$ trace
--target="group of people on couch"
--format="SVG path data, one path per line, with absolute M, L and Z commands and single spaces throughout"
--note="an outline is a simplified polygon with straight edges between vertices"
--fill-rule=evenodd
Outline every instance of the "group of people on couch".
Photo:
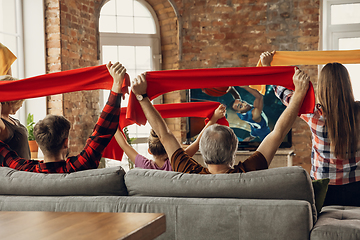
M 298 115 L 300 108 L 308 90 L 310 77 L 297 67 L 293 76 L 294 92 L 279 86 L 274 86 L 274 91 L 287 107 L 278 120 L 273 130 L 266 136 L 257 149 L 248 159 L 235 165 L 235 156 L 239 141 L 233 131 L 229 127 L 217 124 L 217 120 L 224 116 L 226 109 L 222 104 L 215 110 L 212 117 L 195 142 L 184 150 L 150 100 L 147 96 L 147 87 L 146 74 L 139 75 L 132 81 L 131 86 L 152 129 L 151 135 L 149 139 L 149 151 L 153 154 L 155 161 L 147 159 L 139 154 L 131 147 L 118 129 L 121 100 L 122 95 L 121 89 L 127 69 L 121 64 L 108 62 L 107 67 L 109 72 L 113 79 L 113 83 L 109 98 L 82 152 L 75 156 L 69 156 L 69 137 L 70 123 L 64 116 L 49 115 L 35 125 L 34 132 L 35 138 L 44 155 L 44 161 L 32 160 L 26 155 L 21 154 L 19 150 L 14 151 L 19 145 L 27 151 L 28 145 L 22 145 L 23 140 L 18 140 L 14 126 L 23 127 L 20 123 L 13 118 L 9 118 L 9 114 L 14 114 L 20 107 L 22 103 L 4 102 L 0 104 L 1 115 L 0 126 L 0 162 L 1 166 L 27 171 L 47 173 L 69 173 L 98 167 L 104 149 L 114 136 L 126 154 L 139 167 L 200 174 L 242 173 L 258 170 L 267 169 L 283 139 L 291 128 Z M 313 113 L 299 116 L 307 122 L 311 130 L 313 139 L 311 178 L 316 179 L 330 178 L 330 184 L 324 205 L 343 205 L 360 206 L 360 103 L 355 101 L 349 75 L 345 67 L 339 63 L 329 63 L 321 70 L 317 88 L 318 102 Z M 263 66 L 270 66 L 275 52 L 263 52 L 260 57 Z M 207 168 L 196 162 L 192 157 L 199 148 Z M 0 51 L 10 51 L 5 48 L 1 45 Z M 9 61 L 0 57 L 0 61 Z

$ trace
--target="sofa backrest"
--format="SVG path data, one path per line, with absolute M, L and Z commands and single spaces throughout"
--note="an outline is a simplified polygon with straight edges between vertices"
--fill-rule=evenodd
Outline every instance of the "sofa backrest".
M 77 172 L 60 174 L 56 173 L 47 174 L 43 173 L 38 173 L 19 171 L 6 167 L 0 167 L 0 195 L 16 195 L 39 196 L 77 196 L 119 195 L 117 196 L 127 195 L 127 191 L 124 180 L 125 171 L 120 167 L 105 168 L 101 169 L 86 170 Z
M 134 169 L 130 170 L 125 176 L 125 183 L 130 196 L 178 197 L 229 198 L 254 199 L 280 199 L 303 200 L 307 201 L 312 205 L 313 214 L 315 221 L 317 216 L 315 205 L 314 194 L 311 180 L 308 173 L 302 167 L 284 167 L 245 173 L 204 175 L 196 174 L 188 174 L 176 172 L 170 172 L 158 170 Z

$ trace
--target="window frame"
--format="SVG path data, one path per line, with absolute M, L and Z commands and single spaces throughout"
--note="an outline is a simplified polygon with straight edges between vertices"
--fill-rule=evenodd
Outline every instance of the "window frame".
M 153 70 L 161 70 L 161 58 L 162 60 L 161 52 L 160 29 L 159 21 L 153 8 L 146 1 L 142 0 L 134 0 L 144 5 L 150 12 L 155 24 L 156 33 L 152 34 L 126 33 L 102 32 L 99 28 L 99 43 L 100 53 L 102 50 L 103 46 L 150 46 L 151 52 L 152 60 L 149 67 Z M 147 143 L 149 137 L 144 137 L 130 136 L 136 138 L 133 144 Z M 103 106 L 105 105 L 104 98 L 105 91 L 101 91 L 100 96 L 100 105 Z M 158 104 L 162 103 L 162 96 L 161 96 L 153 100 L 154 103 Z M 101 52 L 100 57 L 100 64 L 103 63 L 103 55 Z M 134 75 L 129 77 L 135 77 Z
M 323 16 L 322 33 L 323 31 L 322 48 L 324 50 L 338 50 L 339 46 L 338 47 L 338 42 L 339 38 L 360 37 L 360 23 L 350 24 L 341 24 L 331 25 L 331 5 L 340 5 L 356 3 L 360 3 L 360 0 L 323 0 L 322 5 L 323 12 Z

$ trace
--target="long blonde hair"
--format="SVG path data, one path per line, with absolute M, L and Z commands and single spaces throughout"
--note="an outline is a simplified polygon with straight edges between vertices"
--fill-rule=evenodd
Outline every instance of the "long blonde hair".
M 359 105 L 355 101 L 348 71 L 341 63 L 327 63 L 321 71 L 319 78 L 317 91 L 318 93 L 318 99 L 325 117 L 325 122 L 331 143 L 331 147 L 334 152 L 336 157 L 344 159 L 354 157 L 357 147 L 359 130 L 356 122 L 359 109 Z

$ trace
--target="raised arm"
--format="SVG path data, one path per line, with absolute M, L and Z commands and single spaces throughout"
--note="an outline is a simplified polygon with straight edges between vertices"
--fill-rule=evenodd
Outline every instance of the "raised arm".
M 132 90 L 135 95 L 142 95 L 143 99 L 139 101 L 143 111 L 149 123 L 154 130 L 156 134 L 157 134 L 167 153 L 170 160 L 175 151 L 182 147 L 173 134 L 169 129 L 165 122 L 157 110 L 153 106 L 146 94 L 147 86 L 146 78 L 145 74 L 141 74 L 133 81 Z
M 97 168 L 101 158 L 103 151 L 115 133 L 118 127 L 119 121 L 120 108 L 121 98 L 121 90 L 126 71 L 125 67 L 118 62 L 112 65 L 110 61 L 107 65 L 109 72 L 113 79 L 113 83 L 109 98 L 101 113 L 99 118 L 94 128 L 92 135 L 88 138 L 85 146 L 82 152 L 76 157 L 71 157 L 67 159 L 67 164 L 68 172 Z
M 260 92 L 255 89 L 251 88 L 248 86 L 242 86 L 240 87 L 244 89 L 247 91 L 252 95 L 256 98 L 255 99 L 253 103 L 254 110 L 253 113 L 253 120 L 255 120 L 261 117 L 261 113 L 263 109 L 263 96 Z
M 297 68 L 293 77 L 293 81 L 295 86 L 295 91 L 291 99 L 290 103 L 281 115 L 274 127 L 273 131 L 269 134 L 265 138 L 260 145 L 257 150 L 263 154 L 267 161 L 269 166 L 277 150 L 284 138 L 291 128 L 297 116 L 299 111 L 308 89 L 310 79 L 308 75 Z
M 226 106 L 222 104 L 214 111 L 214 113 L 210 120 L 202 130 L 195 141 L 189 146 L 185 149 L 185 150 L 190 157 L 194 156 L 195 154 L 199 149 L 199 143 L 203 133 L 207 127 L 208 127 L 214 124 L 220 119 L 225 116 L 226 110 Z
M 135 159 L 138 154 L 138 152 L 131 146 L 130 145 L 127 141 L 125 137 L 122 132 L 118 129 L 115 134 L 114 136 L 116 140 L 119 145 L 123 150 L 124 152 L 129 158 L 133 163 L 135 163 Z

